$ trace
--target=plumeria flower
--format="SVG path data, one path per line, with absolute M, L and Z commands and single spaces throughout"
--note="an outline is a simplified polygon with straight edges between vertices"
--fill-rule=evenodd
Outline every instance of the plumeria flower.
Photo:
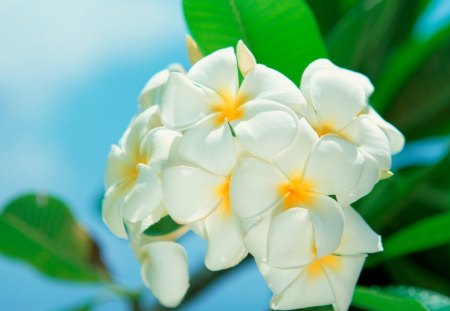
M 353 202 L 370 191 L 375 183 L 381 178 L 390 174 L 389 170 L 391 166 L 391 154 L 399 151 L 403 146 L 403 137 L 400 132 L 376 115 L 368 105 L 368 98 L 373 91 L 373 87 L 367 77 L 357 73 L 337 67 L 328 60 L 320 59 L 310 64 L 303 74 L 301 82 L 301 90 L 306 99 L 308 104 L 302 113 L 321 137 L 327 137 L 338 143 L 349 142 L 365 157 L 365 169 L 357 188 L 353 191 L 341 196 L 342 201 Z
M 153 75 L 145 85 L 141 92 L 139 96 L 139 107 L 141 111 L 145 110 L 151 106 L 155 105 L 159 106 L 161 102 L 161 96 L 169 76 L 171 72 L 176 72 L 181 74 L 185 74 L 185 71 L 182 65 L 177 64 L 173 64 L 168 66 L 168 68 L 160 71 Z
M 281 268 L 288 268 L 305 264 L 336 250 L 342 237 L 344 222 L 341 205 L 329 195 L 345 192 L 355 187 L 364 168 L 364 159 L 349 143 L 337 143 L 326 138 L 320 139 L 305 119 L 300 119 L 299 128 L 295 141 L 284 151 L 275 157 L 272 162 L 255 158 L 241 158 L 232 173 L 230 189 L 231 206 L 238 218 L 244 221 L 255 219 L 248 232 L 245 242 L 251 253 L 259 260 Z M 310 251 L 313 247 L 317 248 L 314 254 Z
M 144 283 L 151 291 L 161 304 L 167 307 L 175 307 L 180 304 L 189 287 L 189 277 L 186 251 L 182 246 L 174 241 L 187 231 L 187 227 L 181 227 L 177 230 L 166 235 L 154 237 L 140 233 L 140 227 L 129 226 L 130 236 L 130 245 L 134 251 L 137 258 L 141 265 L 141 276 Z
M 112 146 L 109 155 L 105 179 L 105 185 L 106 193 L 103 202 L 103 219 L 113 233 L 120 237 L 127 237 L 125 222 L 141 224 L 143 230 L 153 223 L 159 220 L 165 213 L 162 203 L 162 194 L 161 183 L 159 174 L 161 169 L 170 159 L 175 158 L 174 143 L 181 138 L 181 133 L 160 127 L 160 123 L 157 106 L 153 106 L 138 115 L 132 122 L 118 144 Z
M 204 168 L 216 174 L 225 175 L 229 172 L 236 160 L 237 153 L 234 136 L 248 151 L 257 156 L 271 156 L 284 150 L 294 140 L 297 130 L 297 117 L 292 109 L 300 111 L 305 102 L 300 92 L 291 81 L 278 72 L 265 66 L 253 64 L 248 50 L 241 42 L 238 46 L 238 56 L 244 78 L 239 86 L 238 67 L 235 53 L 231 47 L 219 50 L 197 61 L 187 74 L 171 73 L 163 94 L 161 108 L 161 118 L 164 125 L 170 128 L 186 131 L 179 149 L 180 155 L 185 161 Z
M 351 302 L 355 286 L 367 254 L 382 251 L 381 239 L 365 222 L 358 213 L 348 206 L 343 209 L 345 216 L 345 226 L 343 238 L 338 249 L 332 253 L 317 259 L 308 265 L 292 269 L 281 269 L 259 262 L 258 266 L 268 285 L 274 294 L 271 303 L 271 308 L 279 310 L 285 310 L 332 304 L 335 310 L 347 310 Z
M 244 232 L 230 205 L 230 195 L 229 191 L 231 171 L 223 175 L 215 174 L 200 168 L 189 166 L 175 166 L 164 169 L 162 181 L 165 198 L 165 205 L 170 216 L 179 223 L 189 224 L 193 230 L 209 241 L 204 264 L 211 270 L 219 270 L 229 268 L 238 264 L 247 254 L 247 250 L 244 244 Z

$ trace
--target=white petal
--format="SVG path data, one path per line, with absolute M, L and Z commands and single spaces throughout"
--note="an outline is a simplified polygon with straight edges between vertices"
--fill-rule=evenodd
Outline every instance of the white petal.
M 381 236 L 375 233 L 358 213 L 350 206 L 343 207 L 344 217 L 344 233 L 339 247 L 335 253 L 343 255 L 353 255 L 378 252 L 383 250 L 381 242 Z
M 303 269 L 298 278 L 289 285 L 284 291 L 279 294 L 274 295 L 272 299 L 271 306 L 273 309 L 282 310 L 295 309 L 316 306 L 333 304 L 334 300 L 333 292 L 325 274 L 323 271 L 318 271 L 312 276 L 308 269 Z
M 186 37 L 187 52 L 190 63 L 193 65 L 203 58 L 203 55 L 200 50 L 197 44 L 193 38 L 188 34 Z
M 278 268 L 290 268 L 305 265 L 312 261 L 315 256 L 314 250 L 314 230 L 312 221 L 308 210 L 301 208 L 292 208 L 274 217 L 271 224 L 268 239 L 268 254 L 267 263 Z
M 127 233 L 123 222 L 122 209 L 122 205 L 124 197 L 128 189 L 128 185 L 125 183 L 123 183 L 118 185 L 110 187 L 107 191 L 103 200 L 102 205 L 102 216 L 103 220 L 110 230 L 117 236 L 123 238 L 127 238 Z
M 315 235 L 317 251 L 317 258 L 320 258 L 333 252 L 337 249 L 342 238 L 344 227 L 344 217 L 341 206 L 334 200 L 327 196 L 319 195 L 311 195 L 311 202 L 308 206 L 311 218 L 314 224 Z
M 275 166 L 269 163 L 253 158 L 242 158 L 238 163 L 232 173 L 230 185 L 230 193 L 231 205 L 235 214 L 240 218 L 249 218 L 257 216 L 269 210 L 277 204 L 281 199 L 279 191 L 279 185 L 287 182 L 287 180 L 279 169 Z
M 280 104 L 265 100 L 257 100 L 245 103 L 241 108 L 244 112 L 242 120 L 237 121 L 233 121 L 232 125 L 238 139 L 248 151 L 257 156 L 269 159 L 287 148 L 294 140 L 297 134 L 298 122 L 298 117 L 294 114 L 292 110 Z
M 386 135 L 383 132 L 367 115 L 361 115 L 355 119 L 347 126 L 341 132 L 350 139 L 350 141 L 359 146 L 359 150 L 363 150 L 375 158 L 379 164 L 381 170 L 389 170 L 391 166 L 391 162 L 390 145 Z
M 370 118 L 372 118 L 375 122 L 385 134 L 388 138 L 390 145 L 392 155 L 399 152 L 403 149 L 405 142 L 405 138 L 401 132 L 396 128 L 392 125 L 383 119 L 373 108 L 369 106 L 368 110 L 368 114 Z
M 129 179 L 130 175 L 130 171 L 135 170 L 135 165 L 131 159 L 126 155 L 120 147 L 116 145 L 112 145 L 108 157 L 108 162 L 105 175 L 104 183 L 105 189 L 107 189 L 114 185 L 121 183 Z
M 166 307 L 175 307 L 181 302 L 189 286 L 189 280 L 186 251 L 179 244 L 172 242 L 154 242 L 144 246 L 143 250 L 147 252 L 148 258 L 142 263 L 141 272 L 144 282 L 150 289 L 157 299 Z
M 361 175 L 355 187 L 347 191 L 342 191 L 341 193 L 337 193 L 337 197 L 339 202 L 344 205 L 348 205 L 354 202 L 360 198 L 368 194 L 373 188 L 375 184 L 379 181 L 380 177 L 380 173 L 378 164 L 376 160 L 371 156 L 363 152 L 360 152 L 364 159 L 364 164 Z
M 180 140 L 183 135 L 179 132 L 160 127 L 150 131 L 143 139 L 141 146 L 141 153 L 144 158 L 148 158 L 149 160 L 148 164 L 154 168 L 159 171 L 164 162 L 174 156 L 174 142 Z
M 247 255 L 247 250 L 243 242 L 244 234 L 237 219 L 231 215 L 223 215 L 223 212 L 219 209 L 217 209 L 204 220 L 208 244 L 207 253 L 205 259 L 205 264 L 207 268 L 213 271 L 225 269 L 235 266 Z
M 173 219 L 181 223 L 190 223 L 201 219 L 210 214 L 220 201 L 221 197 L 217 193 L 217 188 L 225 181 L 225 177 L 215 175 L 203 170 L 196 168 L 184 166 L 166 168 L 163 172 L 162 179 L 162 183 L 164 195 L 164 201 L 168 212 Z
M 319 122 L 323 125 L 331 126 L 336 130 L 340 129 L 349 123 L 366 105 L 366 100 L 365 93 L 362 87 L 346 76 L 335 70 L 320 70 L 314 75 L 310 83 L 311 98 L 318 116 Z
M 185 73 L 184 69 L 181 65 L 173 64 L 166 69 L 159 71 L 155 75 L 151 77 L 144 87 L 139 96 L 139 106 L 141 110 L 146 109 L 153 105 L 160 105 L 161 97 L 163 89 L 171 72 L 176 72 Z
M 188 77 L 199 84 L 203 85 L 217 92 L 231 92 L 231 94 L 236 94 L 238 85 L 238 78 L 237 63 L 233 48 L 229 47 L 214 52 L 198 61 L 188 72 Z
M 143 137 L 152 129 L 161 126 L 161 121 L 159 115 L 159 109 L 157 106 L 153 106 L 136 115 L 136 117 L 131 121 L 129 126 L 122 137 L 119 144 L 124 150 L 128 156 L 132 158 L 137 156 L 139 153 L 139 148 Z
M 247 76 L 248 73 L 253 70 L 256 65 L 256 60 L 254 56 L 248 48 L 243 42 L 242 40 L 239 40 L 236 48 L 236 52 L 238 61 L 239 68 L 241 72 L 244 77 Z
M 306 102 L 300 91 L 294 83 L 282 74 L 275 70 L 259 64 L 245 77 L 239 91 L 242 97 L 251 100 L 257 100 L 262 99 L 269 100 L 288 106 L 296 112 L 299 112 L 303 109 L 305 109 Z
M 125 220 L 132 222 L 138 222 L 151 215 L 160 205 L 162 201 L 162 193 L 161 182 L 158 175 L 153 168 L 143 164 L 138 164 L 138 176 L 133 186 L 124 198 L 123 207 L 123 216 Z M 155 216 L 155 220 L 160 218 Z
M 311 152 L 305 170 L 305 179 L 314 185 L 314 189 L 316 192 L 329 195 L 334 194 L 346 193 L 352 190 L 360 180 L 361 175 L 364 169 L 364 156 L 358 150 L 356 146 L 334 135 L 324 135 L 319 141 Z
M 266 283 L 272 291 L 274 295 L 277 295 L 284 291 L 300 274 L 302 270 L 298 268 L 290 269 L 281 269 L 273 267 L 261 262 L 256 261 L 260 272 L 264 278 Z
M 274 160 L 287 176 L 291 176 L 296 173 L 302 175 L 305 168 L 305 165 L 310 153 L 314 146 L 318 141 L 318 136 L 306 120 L 307 119 L 302 118 L 299 122 L 298 127 L 298 132 L 296 137 L 293 143 L 289 147 L 274 158 Z
M 335 297 L 335 301 L 333 304 L 335 310 L 348 310 L 351 302 L 355 286 L 364 263 L 366 255 L 361 255 L 357 256 L 339 256 L 339 264 L 335 266 L 328 266 L 324 265 L 323 268 L 332 288 Z
M 229 174 L 237 159 L 238 153 L 235 140 L 227 123 L 217 126 L 214 122 L 214 116 L 204 120 L 186 132 L 179 146 L 179 154 L 182 160 L 195 165 L 206 169 L 214 173 L 225 176 Z
M 210 113 L 210 104 L 221 101 L 220 100 L 219 96 L 215 93 L 207 88 L 202 87 L 196 84 L 185 76 L 178 73 L 172 73 L 169 78 L 162 97 L 161 108 L 161 117 L 163 125 L 173 128 L 182 129 L 187 128 L 199 121 Z
M 259 217 L 259 221 L 254 224 L 248 229 L 245 237 L 244 242 L 247 248 L 252 255 L 257 261 L 266 262 L 267 260 L 268 238 L 270 227 L 272 220 L 272 213 L 269 213 L 263 217 Z

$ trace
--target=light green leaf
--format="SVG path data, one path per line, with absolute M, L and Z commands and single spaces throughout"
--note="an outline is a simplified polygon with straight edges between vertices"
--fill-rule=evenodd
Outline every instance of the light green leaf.
M 382 261 L 383 261 L 421 251 L 424 251 L 434 247 L 450 244 L 450 212 L 436 215 L 415 223 L 403 229 L 389 237 L 384 243 L 384 252 L 371 256 L 367 261 L 368 266 L 374 265 Z
M 181 225 L 177 223 L 169 216 L 165 216 L 155 224 L 154 224 L 148 228 L 144 231 L 145 234 L 151 236 L 159 236 L 168 234 L 175 231 L 181 227 Z
M 400 297 L 383 292 L 380 288 L 370 288 L 358 286 L 355 290 L 352 302 L 353 306 L 366 310 L 379 311 L 422 311 L 427 310 L 424 305 L 412 298 Z
M 319 32 L 315 19 L 308 6 L 301 0 L 286 0 L 282 1 L 274 0 L 259 1 L 251 0 L 184 0 L 183 4 L 186 21 L 193 37 L 205 55 L 224 47 L 235 46 L 241 38 L 254 54 L 258 62 L 273 68 L 281 72 L 291 79 L 294 83 L 298 84 L 302 73 L 306 66 L 314 60 L 320 58 L 327 57 L 327 52 Z
M 82 226 L 77 223 L 67 206 L 57 198 L 43 195 L 29 194 L 16 198 L 5 207 L 0 215 L 0 253 L 25 261 L 46 275 L 57 278 L 75 281 L 94 281 L 109 280 L 109 275 L 104 264 L 101 259 L 98 247 Z
M 352 305 L 366 310 L 395 311 L 433 310 L 431 311 L 439 310 L 443 311 L 448 309 L 450 306 L 450 300 L 447 296 L 431 291 L 408 286 L 390 286 L 382 288 L 378 287 L 373 287 L 369 288 L 360 286 L 356 288 L 353 299 Z

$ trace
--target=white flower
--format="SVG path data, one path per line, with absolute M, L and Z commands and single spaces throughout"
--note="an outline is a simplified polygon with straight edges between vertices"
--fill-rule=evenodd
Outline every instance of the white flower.
M 382 251 L 381 239 L 364 221 L 358 213 L 348 206 L 344 208 L 345 218 L 345 225 L 344 236 L 338 249 L 333 253 L 317 259 L 308 265 L 299 268 L 289 269 L 283 269 L 275 268 L 263 263 L 258 263 L 260 271 L 274 294 L 271 304 L 272 309 L 285 310 L 332 304 L 335 310 L 347 310 L 351 302 L 354 289 L 367 253 Z
M 243 241 L 244 233 L 238 220 L 233 213 L 230 203 L 229 191 L 230 181 L 230 171 L 225 175 L 218 175 L 199 168 L 187 166 L 175 166 L 163 170 L 163 188 L 165 196 L 165 205 L 169 214 L 176 222 L 189 224 L 199 234 L 208 240 L 208 247 L 205 259 L 205 264 L 209 270 L 219 270 L 228 268 L 237 265 L 248 253 Z
M 113 233 L 120 237 L 127 237 L 124 222 L 135 223 L 140 223 L 143 230 L 151 224 L 157 221 L 165 212 L 162 203 L 162 192 L 159 174 L 161 168 L 172 155 L 172 143 L 181 137 L 180 133 L 160 127 L 158 112 L 158 106 L 153 106 L 140 114 L 134 119 L 118 144 L 112 146 L 109 156 L 105 179 L 105 185 L 106 193 L 103 202 L 103 219 Z
M 159 300 L 161 304 L 167 307 L 175 307 L 180 304 L 189 286 L 189 278 L 187 256 L 183 247 L 174 241 L 180 236 L 186 232 L 186 228 L 182 227 L 177 230 L 167 235 L 155 237 L 147 236 L 143 234 L 131 232 L 130 237 L 130 244 L 134 251 L 141 265 L 141 275 L 145 285 L 149 288 L 155 297 Z M 130 230 L 137 229 L 138 233 L 140 228 L 134 228 L 131 225 Z
M 393 127 L 377 116 L 368 105 L 368 98 L 373 91 L 373 87 L 369 80 L 363 75 L 337 67 L 327 60 L 321 59 L 310 64 L 306 69 L 302 77 L 301 90 L 307 101 L 307 109 L 301 112 L 308 120 L 320 137 L 325 137 L 338 143 L 345 142 L 351 142 L 365 158 L 365 169 L 357 188 L 346 194 L 341 194 L 341 200 L 348 203 L 356 200 L 369 192 L 380 177 L 387 176 L 391 165 L 391 154 L 399 151 L 403 146 L 403 136 Z
M 194 64 L 186 75 L 171 73 L 162 97 L 161 116 L 163 124 L 168 127 L 186 131 L 180 146 L 180 156 L 188 162 L 204 168 L 217 174 L 226 175 L 234 165 L 237 157 L 234 134 L 239 142 L 250 152 L 257 156 L 271 156 L 285 149 L 294 140 L 297 130 L 297 117 L 290 108 L 300 111 L 305 102 L 300 92 L 291 81 L 276 71 L 261 65 L 252 66 L 248 53 L 239 53 L 243 59 L 246 76 L 239 87 L 238 70 L 236 56 L 232 48 L 226 48 L 215 52 L 203 58 Z
M 234 213 L 242 220 L 247 221 L 254 219 L 246 238 L 246 244 L 250 252 L 260 261 L 266 261 L 272 265 L 285 268 L 306 264 L 316 257 L 321 257 L 337 249 L 342 236 L 343 228 L 343 216 L 340 204 L 328 196 L 339 193 L 344 193 L 355 186 L 359 180 L 363 167 L 362 156 L 348 143 L 337 143 L 326 138 L 320 139 L 304 118 L 299 123 L 299 130 L 295 140 L 288 148 L 273 159 L 274 163 L 256 158 L 241 158 L 232 173 L 231 182 L 231 203 Z M 317 246 L 316 255 L 309 251 Z
M 181 65 L 177 64 L 172 64 L 166 69 L 160 71 L 153 75 L 145 85 L 141 92 L 139 96 L 139 107 L 141 111 L 142 111 L 154 105 L 160 105 L 161 101 L 161 96 L 165 86 L 168 78 L 171 72 L 177 72 L 181 74 L 185 74 L 185 70 Z

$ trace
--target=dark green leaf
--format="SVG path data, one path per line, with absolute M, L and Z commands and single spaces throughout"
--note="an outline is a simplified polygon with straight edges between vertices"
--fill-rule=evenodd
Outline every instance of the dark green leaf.
M 396 49 L 383 68 L 377 83 L 377 88 L 371 99 L 372 105 L 379 111 L 385 111 L 392 102 L 401 89 L 408 81 L 432 55 L 450 39 L 450 27 L 447 27 L 437 33 L 430 38 L 425 40 L 417 38 L 406 41 L 397 49 Z
M 331 60 L 340 66 L 360 71 L 369 76 L 372 80 L 376 80 L 383 63 L 394 47 L 395 47 L 409 36 L 418 16 L 422 12 L 425 2 L 420 0 L 398 0 L 394 1 L 384 0 L 366 0 L 361 2 L 345 15 L 328 34 L 326 38 L 326 42 L 330 54 Z
M 181 227 L 181 225 L 177 223 L 169 216 L 165 216 L 155 224 L 151 226 L 144 231 L 145 234 L 151 236 L 159 236 L 168 234 L 172 232 L 173 232 Z
M 327 57 L 327 53 L 315 20 L 308 6 L 301 0 L 286 0 L 282 1 L 274 0 L 261 1 L 253 0 L 184 0 L 183 4 L 186 20 L 191 33 L 204 54 L 208 54 L 218 49 L 230 46 L 236 46 L 238 40 L 242 39 L 254 54 L 258 62 L 278 70 L 290 78 L 294 83 L 298 84 L 303 71 L 309 63 L 318 58 Z
M 0 215 L 0 252 L 10 257 L 20 259 L 28 263 L 46 275 L 57 278 L 78 281 L 96 281 L 107 280 L 109 276 L 100 256 L 98 247 L 82 226 L 77 223 L 67 206 L 55 197 L 40 195 L 30 194 L 19 197 L 8 204 Z
M 450 244 L 450 217 L 450 213 L 443 213 L 420 221 L 404 229 L 389 237 L 384 243 L 384 251 L 370 257 L 367 262 L 368 266 L 394 258 L 425 250 L 445 244 Z

